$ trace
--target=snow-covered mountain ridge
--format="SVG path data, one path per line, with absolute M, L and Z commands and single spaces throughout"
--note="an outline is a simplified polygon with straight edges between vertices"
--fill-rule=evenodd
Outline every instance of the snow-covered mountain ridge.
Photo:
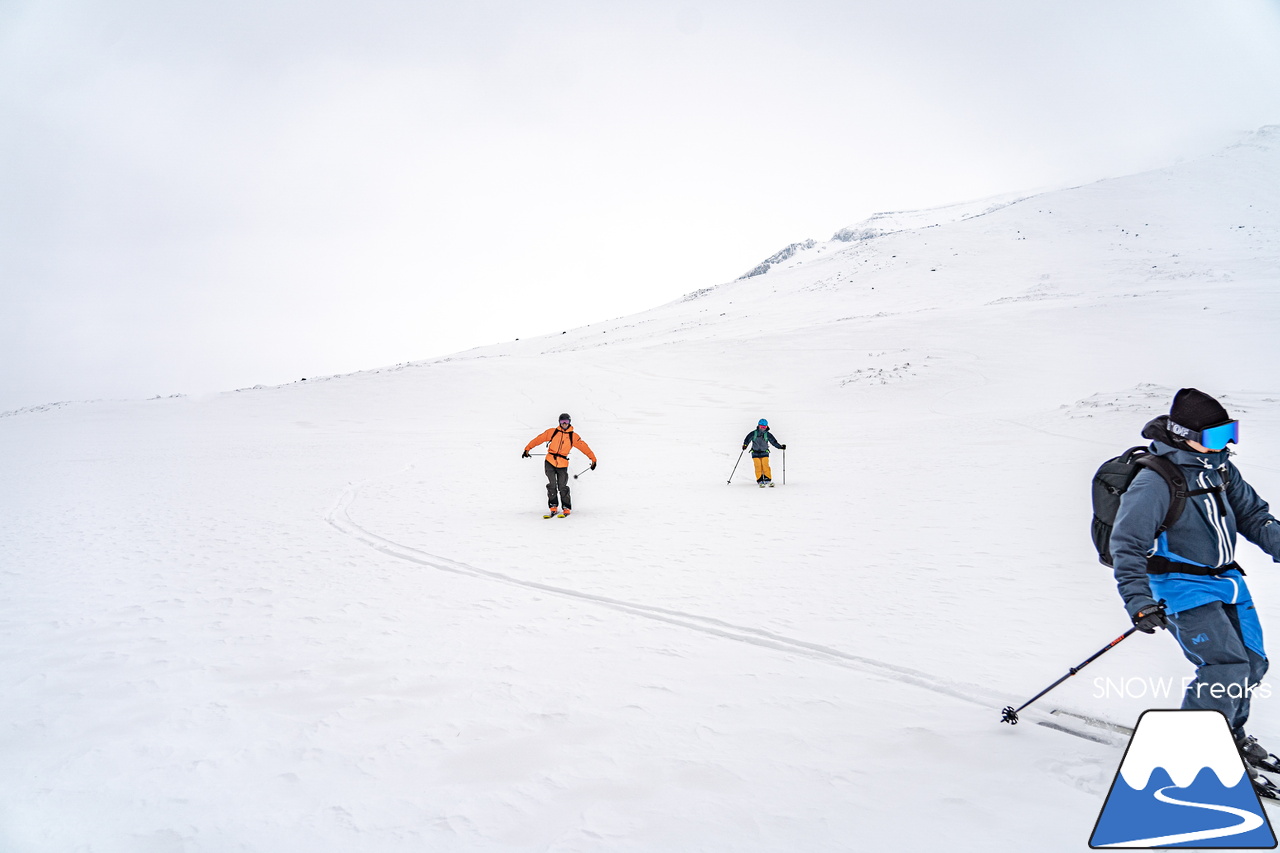
M 1092 294 L 1131 299 L 1164 292 L 1161 283 L 1182 281 L 1214 287 L 1242 277 L 1274 277 L 1280 269 L 1275 244 L 1280 213 L 1279 181 L 1280 126 L 1269 126 L 1219 154 L 1152 172 L 1029 197 L 1016 194 L 933 210 L 878 215 L 862 224 L 843 229 L 828 241 L 793 244 L 785 260 L 773 262 L 768 275 L 754 276 L 690 294 L 703 301 L 699 313 L 710 317 L 681 317 L 681 327 L 704 326 L 702 334 L 737 335 L 733 317 L 760 310 L 762 299 L 772 303 L 764 314 L 783 327 L 891 312 L 1050 299 L 1088 299 Z M 535 340 L 558 350 L 567 346 L 619 344 L 619 339 L 602 337 L 663 322 L 664 315 L 681 313 L 668 307 Z M 876 230 L 875 238 L 848 240 L 849 233 Z M 503 345 L 479 351 L 519 352 Z M 842 306 L 838 317 L 824 317 L 833 306 Z M 822 292 L 820 300 L 806 299 L 804 294 Z M 823 312 L 806 310 L 817 300 Z

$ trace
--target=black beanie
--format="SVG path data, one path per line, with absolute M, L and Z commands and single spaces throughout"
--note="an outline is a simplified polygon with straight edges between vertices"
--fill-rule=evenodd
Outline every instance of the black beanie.
M 1183 388 L 1176 393 L 1170 409 L 1169 420 L 1176 424 L 1197 431 L 1226 422 L 1231 419 L 1224 407 L 1212 397 L 1194 388 Z

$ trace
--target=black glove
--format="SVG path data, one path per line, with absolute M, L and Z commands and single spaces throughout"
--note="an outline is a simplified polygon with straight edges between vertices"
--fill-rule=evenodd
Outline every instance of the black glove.
M 782 450 L 784 450 L 788 447 L 787 446 L 786 444 L 782 444 L 781 447 Z
M 597 465 L 597 462 L 593 461 L 590 465 L 590 470 L 595 470 Z
M 530 454 L 528 450 L 525 450 L 522 454 L 522 458 L 530 458 Z
M 1132 616 L 1133 624 L 1138 630 L 1148 634 L 1154 634 L 1157 628 L 1167 629 L 1168 623 L 1165 611 L 1165 604 L 1162 602 L 1144 607 Z
M 747 448 L 748 444 L 743 444 L 742 446 L 742 450 L 748 449 Z

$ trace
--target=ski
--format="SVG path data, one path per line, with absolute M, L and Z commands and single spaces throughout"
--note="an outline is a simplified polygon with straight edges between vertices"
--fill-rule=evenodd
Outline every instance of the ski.
M 1237 745 L 1247 763 L 1256 768 L 1273 773 L 1280 773 L 1280 757 L 1267 751 L 1265 747 L 1258 743 L 1256 738 L 1250 736 Z
M 1275 754 L 1271 754 L 1268 759 L 1247 759 L 1251 765 L 1260 770 L 1280 774 L 1280 762 L 1277 762 Z
M 1251 780 L 1256 793 L 1261 797 L 1272 800 L 1280 800 L 1280 786 L 1278 786 L 1268 778 L 1261 775 L 1253 776 Z
M 1049 713 L 1053 715 L 1067 717 L 1083 722 L 1094 727 L 1129 736 L 1133 734 L 1133 728 L 1103 719 L 1061 709 L 1054 708 Z
M 545 519 L 549 519 L 557 516 L 557 514 L 554 510 L 542 516 Z
M 1099 734 L 1077 730 L 1073 728 L 1053 721 L 1043 720 L 1038 720 L 1035 724 L 1096 743 L 1108 746 L 1114 746 L 1118 745 L 1116 742 Z

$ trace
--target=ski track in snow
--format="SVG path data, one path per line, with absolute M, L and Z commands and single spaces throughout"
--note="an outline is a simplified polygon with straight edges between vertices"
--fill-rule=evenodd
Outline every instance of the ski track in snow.
M 983 707 L 998 707 L 998 697 L 980 687 L 951 681 L 923 672 L 752 627 L 739 625 L 710 617 L 618 599 L 522 579 L 472 566 L 401 544 L 369 531 L 350 517 L 349 510 L 359 495 L 361 486 L 354 485 L 345 489 L 326 516 L 326 521 L 340 532 L 383 554 L 433 569 L 542 592 L 677 626 L 721 638 L 800 655 L 908 684 Z M 1053 726 L 1073 734 L 1088 737 L 1061 726 Z

